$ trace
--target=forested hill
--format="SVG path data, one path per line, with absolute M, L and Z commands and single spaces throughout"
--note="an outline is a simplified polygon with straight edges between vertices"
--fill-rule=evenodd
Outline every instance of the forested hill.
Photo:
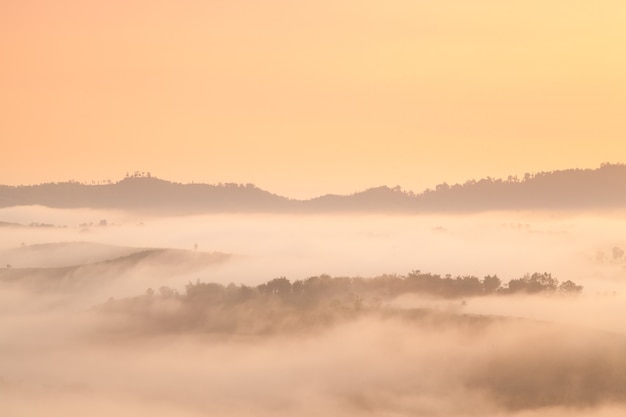
M 419 210 L 430 211 L 448 210 L 453 211 L 516 210 L 521 209 L 548 209 L 573 210 L 626 208 L 626 164 L 603 164 L 599 169 L 573 169 L 532 174 L 526 174 L 524 178 L 510 177 L 506 180 L 489 178 L 450 186 L 444 183 L 437 186 L 435 190 L 428 190 L 416 197 Z
M 0 207 L 27 205 L 39 205 L 57 208 L 93 208 L 149 211 L 169 213 L 174 212 L 188 213 L 209 212 L 251 211 L 264 212 L 283 211 L 288 209 L 290 200 L 260 189 L 250 184 L 245 185 L 233 184 L 218 185 L 200 184 L 182 184 L 168 181 L 145 175 L 133 175 L 115 183 L 93 184 L 89 185 L 76 182 L 49 183 L 29 186 L 0 186 Z
M 0 207 L 27 205 L 40 205 L 58 208 L 94 208 L 150 211 L 160 213 L 243 212 L 305 212 L 309 213 L 340 212 L 392 212 L 396 213 L 439 212 L 470 212 L 494 210 L 552 209 L 561 210 L 611 209 L 626 208 L 626 164 L 604 164 L 596 169 L 576 169 L 528 174 L 521 178 L 511 176 L 506 180 L 489 178 L 451 185 L 444 183 L 418 194 L 384 186 L 370 189 L 349 195 L 326 195 L 308 200 L 294 200 L 265 191 L 251 184 L 179 184 L 143 174 L 134 174 L 114 183 L 84 184 L 72 181 L 25 186 L 0 186 Z

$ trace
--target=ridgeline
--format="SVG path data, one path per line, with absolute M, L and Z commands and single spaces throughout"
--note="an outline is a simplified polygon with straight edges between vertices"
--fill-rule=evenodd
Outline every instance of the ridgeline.
M 451 185 L 444 183 L 418 194 L 395 187 L 382 186 L 348 195 L 326 195 L 307 200 L 293 200 L 261 189 L 251 184 L 182 184 L 159 179 L 145 173 L 136 173 L 116 182 L 85 184 L 73 181 L 22 186 L 0 185 L 0 207 L 38 205 L 56 208 L 79 208 L 112 209 L 149 212 L 157 214 L 226 213 L 336 213 L 340 212 L 391 213 L 472 212 L 503 210 L 586 210 L 595 209 L 608 210 L 626 208 L 626 164 L 604 164 L 596 169 L 575 169 L 527 174 L 521 179 L 510 175 L 506 180 L 489 178 Z

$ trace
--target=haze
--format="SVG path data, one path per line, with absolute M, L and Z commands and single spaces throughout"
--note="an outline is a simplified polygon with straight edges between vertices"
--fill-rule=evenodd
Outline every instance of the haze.
M 0 399 L 6 416 L 151 415 L 341 415 L 518 416 L 617 416 L 625 412 L 623 390 L 626 366 L 624 324 L 615 318 L 625 314 L 623 275 L 626 259 L 613 249 L 625 247 L 626 224 L 621 213 L 555 213 L 505 212 L 470 215 L 391 216 L 387 215 L 225 215 L 149 217 L 120 212 L 19 207 L 0 210 L 2 220 L 13 224 L 50 223 L 63 227 L 3 227 L 0 260 L 4 264 L 0 316 L 2 381 Z M 445 299 L 416 294 L 383 301 L 383 306 L 342 318 L 297 320 L 298 313 L 273 302 L 255 306 L 256 327 L 196 329 L 194 323 L 210 323 L 214 320 L 250 320 L 244 316 L 228 317 L 228 310 L 207 310 L 200 322 L 182 310 L 185 300 L 170 299 L 163 290 L 145 312 L 141 302 L 147 289 L 170 288 L 182 294 L 191 281 L 257 285 L 283 275 L 294 282 L 325 273 L 335 276 L 372 277 L 383 274 L 405 275 L 415 269 L 456 276 L 497 274 L 504 282 L 534 271 L 549 271 L 562 282 L 569 279 L 585 286 L 580 296 L 508 295 Z M 180 250 L 133 258 L 143 248 L 171 248 Z M 273 331 L 256 333 L 268 315 L 273 316 Z M 18 279 L 6 278 L 21 270 L 31 271 Z M 205 254 L 218 257 L 197 259 L 190 255 Z
M 626 106 L 626 61 L 622 52 L 626 39 L 626 6 L 622 0 L 581 1 L 573 0 L 502 2 L 490 0 L 458 1 L 319 1 L 312 3 L 272 0 L 258 4 L 248 1 L 215 2 L 179 1 L 90 2 L 25 0 L 0 2 L 0 54 L 4 57 L 0 72 L 0 137 L 7 157 L 0 166 L 0 184 L 26 184 L 71 180 L 86 181 L 121 178 L 126 171 L 142 170 L 176 181 L 253 183 L 288 197 L 311 197 L 326 193 L 344 193 L 384 184 L 420 192 L 439 183 L 575 167 L 586 168 L 625 160 L 623 110 Z
M 615 417 L 626 415 L 626 135 L 626 1 L 543 0 L 459 0 L 207 1 L 185 0 L 86 1 L 3 0 L 0 9 L 0 417 L 370 416 L 375 417 Z

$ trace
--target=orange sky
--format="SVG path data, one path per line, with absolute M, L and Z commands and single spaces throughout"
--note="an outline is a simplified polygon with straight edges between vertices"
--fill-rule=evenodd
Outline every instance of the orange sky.
M 128 171 L 149 171 L 156 176 L 183 182 L 252 182 L 263 188 L 288 196 L 305 197 L 327 192 L 345 193 L 383 184 L 419 191 L 440 182 L 575 167 L 596 167 L 602 162 L 626 162 L 626 2 L 622 0 L 535 0 L 513 1 L 491 0 L 362 0 L 166 1 L 0 0 L 0 134 L 2 149 L 0 184 L 25 184 L 45 181 L 119 179 Z

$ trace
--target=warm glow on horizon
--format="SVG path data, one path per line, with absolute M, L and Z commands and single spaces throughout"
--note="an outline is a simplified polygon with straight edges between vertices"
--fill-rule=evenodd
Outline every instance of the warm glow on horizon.
M 0 2 L 0 135 L 4 157 L 0 166 L 0 184 L 27 184 L 47 181 L 121 179 L 127 171 L 149 171 L 161 178 L 183 182 L 250 182 L 276 193 L 296 197 L 350 192 L 382 184 L 418 191 L 438 183 L 556 169 L 597 167 L 603 162 L 626 162 L 626 53 L 626 3 L 621 0 L 582 1 L 572 0 L 505 2 L 493 0 L 390 1 L 384 2 L 347 0 L 298 3 L 286 0 L 213 2 L 191 1 L 118 1 L 102 2 L 25 0 Z

